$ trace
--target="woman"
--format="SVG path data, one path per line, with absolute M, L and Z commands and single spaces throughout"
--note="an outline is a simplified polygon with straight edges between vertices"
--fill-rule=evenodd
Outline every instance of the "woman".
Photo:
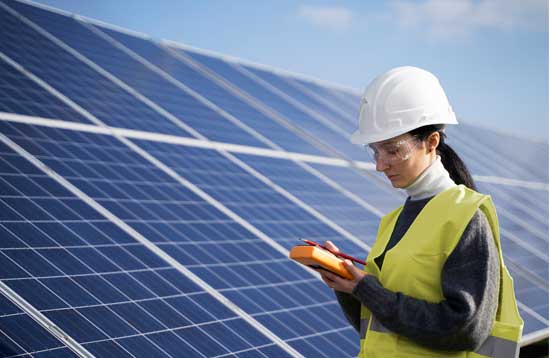
M 436 77 L 429 72 L 413 67 L 399 67 L 377 77 L 368 87 L 362 99 L 358 131 L 352 135 L 352 143 L 366 146 L 376 164 L 376 170 L 384 173 L 395 188 L 404 189 L 408 195 L 404 205 L 382 218 L 375 243 L 368 256 L 364 272 L 346 261 L 346 266 L 355 279 L 347 280 L 327 271 L 318 270 L 325 283 L 334 290 L 345 315 L 361 336 L 360 357 L 491 357 L 504 358 L 517 356 L 523 323 L 518 312 L 511 278 L 504 264 L 500 247 L 497 215 L 490 197 L 477 193 L 471 176 L 461 159 L 445 142 L 444 126 L 458 122 Z M 335 252 L 339 250 L 330 241 L 325 245 Z

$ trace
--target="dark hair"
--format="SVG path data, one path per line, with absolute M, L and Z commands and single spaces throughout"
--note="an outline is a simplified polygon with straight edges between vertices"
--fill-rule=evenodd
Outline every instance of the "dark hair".
M 476 190 L 476 186 L 470 173 L 465 164 L 455 151 L 447 144 L 445 143 L 446 135 L 444 132 L 445 125 L 441 124 L 436 124 L 434 125 L 429 125 L 417 128 L 409 132 L 409 134 L 416 137 L 421 140 L 426 140 L 433 132 L 439 132 L 440 138 L 439 144 L 436 149 L 438 155 L 440 155 L 442 163 L 447 171 L 448 171 L 452 180 L 457 184 L 462 184 L 471 189 Z

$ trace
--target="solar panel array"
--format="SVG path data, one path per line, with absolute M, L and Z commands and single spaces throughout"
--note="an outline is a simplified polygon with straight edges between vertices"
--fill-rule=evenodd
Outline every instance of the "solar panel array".
M 365 155 L 347 140 L 354 128 L 359 94 L 331 85 L 168 42 L 155 42 L 145 36 L 72 15 L 13 0 L 0 0 L 0 243 L 0 355 L 7 357 L 300 357 L 339 357 L 357 354 L 359 337 L 342 315 L 332 292 L 311 272 L 287 259 L 288 251 L 300 237 L 322 242 L 329 239 L 354 256 L 365 257 L 374 241 L 380 216 L 402 203 L 403 195 L 391 189 L 364 159 Z M 469 164 L 482 192 L 492 195 L 499 214 L 505 260 L 515 280 L 516 293 L 524 322 L 524 343 L 548 337 L 548 170 L 545 143 L 529 142 L 468 125 L 449 129 L 450 143 Z

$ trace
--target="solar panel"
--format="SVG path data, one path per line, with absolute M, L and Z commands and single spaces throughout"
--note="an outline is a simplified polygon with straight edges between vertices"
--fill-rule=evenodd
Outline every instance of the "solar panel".
M 2 131 L 54 170 L 62 175 L 112 213 L 148 238 L 214 288 L 235 302 L 245 311 L 276 332 L 286 332 L 285 339 L 292 340 L 291 345 L 315 351 L 306 334 L 315 334 L 315 339 L 322 339 L 324 331 L 328 337 L 334 336 L 352 341 L 347 337 L 356 335 L 337 310 L 337 303 L 321 282 L 282 255 L 240 228 L 214 209 L 139 157 L 121 143 L 109 137 L 45 128 L 33 128 L 22 125 L 10 125 Z M 278 225 L 278 233 L 286 247 L 291 247 L 289 236 L 295 240 L 300 235 L 321 241 L 335 235 L 332 231 L 290 203 L 286 203 L 285 211 L 289 213 L 282 219 L 261 217 L 251 221 L 261 230 L 269 226 L 273 232 Z M 319 305 L 319 301 L 307 297 L 296 285 L 316 296 L 324 305 L 316 309 L 321 317 L 331 317 L 332 324 L 330 328 L 312 317 L 309 309 Z M 181 162 L 193 162 L 193 154 L 184 155 L 175 148 L 170 148 L 167 153 L 178 153 Z M 245 203 L 225 204 L 235 211 Z M 172 296 L 176 292 L 154 292 L 162 296 Z M 193 181 L 194 174 L 186 170 L 186 177 Z M 303 323 L 297 320 L 296 316 L 310 318 Z M 78 152 L 68 149 L 74 146 L 81 148 Z M 248 217 L 255 211 L 247 210 Z M 290 222 L 284 227 L 285 218 Z M 260 187 L 265 193 L 269 190 Z M 245 184 L 250 185 L 252 178 Z M 350 341 L 350 350 L 354 349 Z
M 162 77 L 90 30 L 73 18 L 43 11 L 32 6 L 15 1 L 8 1 L 7 3 L 26 17 L 40 26 L 66 44 L 127 85 L 153 102 L 162 109 L 168 112 L 179 121 L 189 124 L 196 130 L 213 140 L 253 145 L 259 147 L 265 146 L 253 137 L 230 122 L 219 113 L 189 93 L 184 91 L 173 83 Z
M 289 250 L 301 237 L 321 242 L 329 239 L 354 256 L 364 257 L 375 237 L 379 217 L 402 203 L 405 196 L 392 189 L 347 139 L 354 129 L 359 99 L 357 92 L 174 44 L 153 42 L 145 37 L 12 0 L 0 0 L 0 28 L 5 35 L 0 45 L 0 286 L 0 353 L 6 356 L 187 357 L 333 357 L 357 355 L 359 337 L 344 318 L 332 293 L 312 272 L 286 258 Z M 548 336 L 548 167 L 522 162 L 525 157 L 547 158 L 540 150 L 545 144 L 516 139 L 466 125 L 450 129 L 450 141 L 476 176 L 480 191 L 492 195 L 499 214 L 504 257 L 514 279 L 519 308 L 525 321 L 524 340 L 529 342 Z M 59 328 L 44 324 L 46 318 Z
M 264 348 L 273 344 L 238 316 L 149 250 L 32 165 L 24 163 L 24 159 L 2 144 L 2 215 L 0 223 L 3 232 L 2 249 L 2 281 L 58 325 L 89 351 L 100 356 L 201 356 L 204 352 L 210 356 Z M 39 129 L 23 125 L 2 125 L 2 132 L 29 149 L 27 143 L 34 141 L 33 154 L 52 169 L 72 170 L 72 175 L 66 177 L 76 183 L 86 178 L 85 173 L 97 173 L 89 182 L 100 190 L 107 187 L 100 184 L 99 173 L 114 175 L 105 163 L 102 169 L 97 163 L 86 172 L 84 161 L 78 152 L 64 158 L 63 169 L 54 162 L 60 158 L 48 158 L 49 148 L 56 146 L 51 138 L 65 138 L 65 143 L 59 142 L 58 147 L 78 143 L 87 150 L 95 146 L 105 159 L 110 150 L 118 149 L 117 158 L 124 154 L 113 138 L 43 128 Z M 148 208 L 127 204 L 125 215 L 121 205 L 117 207 L 108 204 L 114 198 L 105 196 L 97 201 L 122 217 L 142 218 Z M 171 193 L 174 202 L 194 199 L 173 181 L 164 183 L 165 190 L 157 189 L 156 193 Z M 128 153 L 124 173 L 129 186 L 131 173 L 143 170 L 134 154 Z M 144 191 L 159 174 L 152 171 L 134 184 Z M 284 354 L 282 350 L 269 347 L 279 354 Z M 48 134 L 39 140 L 39 133 Z M 111 158 L 111 164 L 116 163 L 116 158 Z M 131 225 L 135 221 L 126 219 Z
M 234 92 L 213 81 L 191 65 L 183 57 L 177 58 L 171 55 L 156 44 L 144 39 L 103 28 L 99 29 L 104 32 L 161 69 L 173 77 L 222 108 L 240 121 L 281 146 L 287 150 L 318 155 L 323 153 L 278 123 L 270 116 L 251 104 Z
M 24 312 L 4 296 L 0 295 L 0 355 L 3 357 L 21 357 L 25 356 L 44 357 L 78 357 L 65 344 L 58 340 L 49 332 L 45 328 L 41 326 L 29 315 Z
M 245 93 L 263 104 L 263 106 L 276 113 L 282 118 L 296 127 L 301 131 L 321 142 L 325 146 L 332 147 L 340 153 L 354 159 L 359 159 L 364 157 L 364 153 L 356 147 L 351 145 L 345 135 L 325 126 L 308 108 L 295 101 L 291 101 L 288 96 L 282 96 L 280 91 L 261 82 L 243 67 L 237 64 L 231 64 L 223 63 L 222 59 L 214 58 L 188 50 L 180 49 L 174 49 L 184 54 L 217 73 L 221 77 L 238 87 L 240 91 Z
M 39 87 L 31 80 L 19 71 L 15 70 L 10 61 L 3 56 L 0 56 L 0 94 L 2 97 L 0 104 L 0 111 L 3 112 L 40 117 L 55 118 L 70 121 L 88 122 L 83 116 L 66 105 L 60 100 L 49 93 L 44 89 Z
M 76 103 L 110 126 L 133 129 L 150 130 L 184 136 L 190 136 L 187 132 L 169 121 L 108 79 L 24 23 L 4 10 L 0 8 L 0 20 L 2 28 L 2 32 L 10 35 L 4 36 L 0 47 L 1 51 L 26 69 L 34 74 Z M 54 113 L 42 117 L 65 119 L 69 113 L 64 117 L 59 117 Z M 74 114 L 74 121 L 83 116 Z M 91 123 L 86 119 L 81 120 L 86 123 Z

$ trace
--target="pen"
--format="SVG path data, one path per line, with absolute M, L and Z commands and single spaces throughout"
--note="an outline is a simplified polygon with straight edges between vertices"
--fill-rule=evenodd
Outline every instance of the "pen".
M 351 260 L 352 261 L 359 263 L 366 266 L 366 262 L 340 252 L 334 252 L 330 250 L 325 246 L 310 240 L 302 239 L 300 240 L 304 242 L 307 244 L 312 246 L 316 246 L 326 250 L 330 252 L 336 256 Z

